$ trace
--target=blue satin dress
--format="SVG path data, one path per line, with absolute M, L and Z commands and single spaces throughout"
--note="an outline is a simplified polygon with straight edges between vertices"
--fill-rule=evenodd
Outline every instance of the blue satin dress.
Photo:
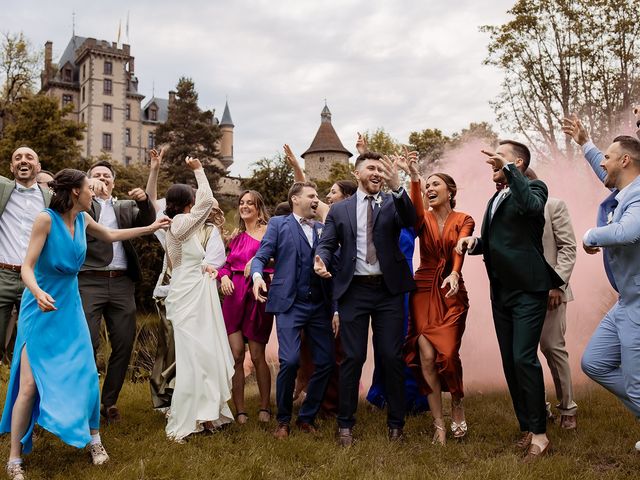
M 45 209 L 51 218 L 51 228 L 35 267 L 35 274 L 39 287 L 54 298 L 57 310 L 45 313 L 39 309 L 35 298 L 27 288 L 23 294 L 18 323 L 17 336 L 5 404 L 0 426 L 0 433 L 10 432 L 13 406 L 19 390 L 21 354 L 25 348 L 37 388 L 37 392 L 30 424 L 22 440 L 24 453 L 30 453 L 32 446 L 32 432 L 36 423 L 57 436 L 67 444 L 81 448 L 90 442 L 90 429 L 98 429 L 100 420 L 99 381 L 90 336 L 79 293 L 77 274 L 85 260 L 86 248 L 85 219 L 83 213 L 77 214 L 73 239 L 60 214 L 53 210 Z

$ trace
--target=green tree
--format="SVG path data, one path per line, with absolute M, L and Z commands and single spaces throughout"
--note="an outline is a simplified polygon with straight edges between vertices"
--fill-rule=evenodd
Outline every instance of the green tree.
M 370 151 L 386 155 L 395 154 L 402 145 L 394 139 L 381 127 L 379 127 L 372 133 L 365 131 L 363 135 L 368 145 Z
M 342 180 L 348 180 L 356 182 L 353 172 L 355 168 L 354 164 L 334 163 L 330 169 L 330 174 L 327 180 L 323 181 L 316 181 L 318 195 L 323 198 L 328 194 L 331 187 L 335 182 Z
M 287 200 L 287 196 L 289 189 L 294 182 L 294 176 L 293 169 L 281 154 L 278 154 L 273 157 L 260 159 L 252 165 L 252 173 L 250 177 L 242 181 L 242 188 L 254 190 L 258 191 L 263 197 L 266 205 L 272 209 L 279 203 Z
M 485 64 L 496 66 L 504 75 L 501 93 L 493 105 L 501 125 L 524 136 L 540 156 L 555 158 L 574 155 L 571 142 L 560 130 L 561 119 L 576 111 L 590 129 L 595 142 L 612 136 L 631 120 L 631 105 L 640 93 L 640 72 L 636 66 L 640 50 L 640 0 L 518 0 L 508 12 L 511 17 L 504 25 L 485 25 L 480 29 L 490 35 L 490 42 Z
M 0 42 L 0 75 L 2 79 L 0 94 L 0 127 L 5 121 L 7 111 L 12 104 L 27 98 L 33 94 L 35 81 L 38 75 L 38 68 L 40 60 L 40 55 L 32 49 L 30 42 L 24 37 L 23 33 L 14 34 L 4 33 Z
M 449 144 L 451 140 L 448 136 L 444 135 L 440 129 L 425 129 L 424 130 L 411 132 L 408 139 L 411 148 L 417 151 L 420 159 L 424 162 L 425 166 L 436 163 L 441 158 L 444 153 L 445 149 Z
M 457 132 L 452 135 L 448 146 L 452 148 L 458 147 L 471 140 L 480 140 L 484 141 L 490 145 L 495 145 L 498 141 L 498 134 L 493 129 L 492 125 L 487 122 L 471 122 L 468 128 L 464 128 L 459 132 Z
M 184 160 L 187 155 L 196 156 L 201 160 L 212 188 L 215 192 L 219 177 L 225 172 L 213 163 L 219 154 L 218 144 L 221 134 L 219 127 L 214 121 L 213 111 L 202 111 L 198 105 L 198 95 L 195 89 L 195 84 L 191 79 L 183 77 L 178 80 L 175 100 L 169 107 L 167 121 L 156 129 L 156 141 L 157 145 L 164 144 L 169 146 L 162 167 L 173 181 L 177 183 L 194 183 L 193 175 L 184 168 Z
M 12 152 L 21 145 L 27 145 L 38 153 L 43 169 L 55 172 L 63 168 L 74 166 L 80 156 L 80 149 L 77 142 L 83 138 L 84 126 L 64 117 L 74 107 L 70 105 L 61 110 L 57 100 L 43 95 L 35 95 L 18 102 L 12 103 L 8 109 L 9 115 L 5 118 L 10 119 L 4 126 L 3 136 L 0 140 L 0 156 L 3 160 L 0 164 L 0 173 L 7 175 Z

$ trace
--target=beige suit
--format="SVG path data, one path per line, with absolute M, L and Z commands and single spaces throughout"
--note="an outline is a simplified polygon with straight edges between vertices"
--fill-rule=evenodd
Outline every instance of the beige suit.
M 563 292 L 563 301 L 557 309 L 547 311 L 540 341 L 540 348 L 546 359 L 552 375 L 558 401 L 557 407 L 561 415 L 576 415 L 577 405 L 573 400 L 573 396 L 570 367 L 564 337 L 566 329 L 566 303 L 573 300 L 573 294 L 568 283 L 576 260 L 576 241 L 569 214 L 565 203 L 560 199 L 549 197 L 545 207 L 545 224 L 543 236 L 543 246 L 545 259 L 566 283 L 560 288 Z

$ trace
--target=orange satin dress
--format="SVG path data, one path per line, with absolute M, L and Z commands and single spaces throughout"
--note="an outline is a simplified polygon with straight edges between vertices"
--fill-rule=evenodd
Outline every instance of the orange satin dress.
M 471 235 L 475 225 L 473 218 L 464 213 L 452 211 L 446 219 L 442 233 L 440 234 L 436 215 L 425 209 L 419 182 L 411 182 L 411 199 L 416 209 L 418 219 L 415 226 L 420 246 L 420 264 L 415 273 L 417 289 L 411 293 L 409 305 L 410 313 L 407 339 L 405 345 L 405 361 L 414 371 L 422 392 L 428 394 L 431 390 L 425 380 L 421 370 L 418 338 L 423 335 L 433 346 L 437 353 L 436 363 L 443 391 L 448 391 L 459 397 L 463 397 L 462 365 L 459 354 L 469 303 L 466 289 L 461 274 L 459 281 L 459 292 L 450 298 L 444 298 L 450 287 L 440 288 L 445 278 L 453 271 L 461 273 L 463 256 L 456 253 L 454 249 L 459 238 Z

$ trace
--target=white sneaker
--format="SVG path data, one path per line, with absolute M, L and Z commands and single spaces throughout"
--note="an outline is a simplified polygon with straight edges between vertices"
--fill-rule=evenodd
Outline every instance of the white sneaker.
M 26 480 L 24 469 L 22 463 L 14 463 L 12 464 L 7 464 L 6 469 L 8 477 L 12 480 Z
M 101 465 L 105 463 L 110 459 L 104 447 L 101 443 L 97 443 L 99 444 L 94 444 L 89 446 L 89 450 L 91 455 L 92 461 L 94 465 Z

